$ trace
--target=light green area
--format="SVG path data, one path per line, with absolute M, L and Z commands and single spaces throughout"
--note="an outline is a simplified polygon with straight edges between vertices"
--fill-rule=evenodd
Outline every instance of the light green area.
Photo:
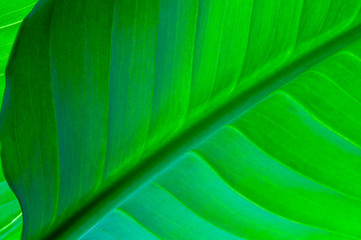
M 21 234 L 22 222 L 22 216 L 21 209 L 19 203 L 14 194 L 9 187 L 3 175 L 1 165 L 0 163 L 0 222 L 0 239 L 20 239 Z
M 14 43 L 17 32 L 23 19 L 31 10 L 36 1 L 33 0 L 0 0 L 0 104 L 1 104 L 5 87 L 5 69 L 10 53 L 12 46 Z M 0 163 L 0 239 L 5 239 L 9 240 L 14 239 L 19 239 L 21 234 L 22 222 L 22 215 L 20 206 L 15 196 L 8 186 L 2 171 L 1 162 Z
M 205 1 L 183 0 L 106 0 L 40 0 L 23 24 L 12 52 L 7 71 L 7 83 L 1 115 L 2 164 L 10 185 L 22 203 L 24 222 L 23 239 L 76 239 L 83 235 L 112 210 L 117 208 L 84 238 L 120 238 L 171 239 L 360 239 L 359 177 L 360 143 L 358 74 L 360 70 L 359 52 L 361 35 L 361 1 L 311 0 L 267 1 L 209 0 Z

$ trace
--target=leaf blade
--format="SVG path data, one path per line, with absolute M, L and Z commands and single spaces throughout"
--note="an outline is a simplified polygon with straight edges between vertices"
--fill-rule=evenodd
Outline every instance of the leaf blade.
M 22 152 L 38 164 L 30 165 L 29 159 L 23 160 L 29 170 L 24 176 L 36 179 L 32 187 L 47 201 L 43 203 L 32 197 L 28 203 L 22 196 L 24 207 L 31 212 L 24 214 L 26 222 L 30 222 L 35 227 L 25 226 L 24 236 L 35 238 L 41 233 L 52 232 L 56 238 L 58 234 L 80 234 L 109 210 L 117 205 L 113 198 L 119 193 L 119 202 L 130 191 L 134 183 L 125 181 L 123 176 L 131 176 L 134 173 L 143 176 L 144 181 L 154 170 L 135 172 L 134 166 L 142 167 L 140 163 L 165 153 L 172 154 L 177 151 L 183 151 L 192 144 L 194 139 L 180 137 L 177 141 L 177 136 L 188 137 L 184 129 L 199 126 L 204 115 L 209 116 L 217 108 L 220 120 L 229 117 L 228 112 L 232 107 L 219 111 L 221 105 L 237 94 L 244 93 L 242 108 L 253 105 L 256 91 L 259 98 L 272 90 L 269 86 L 276 88 L 286 80 L 281 78 L 286 75 L 290 78 L 305 70 L 310 62 L 314 64 L 358 37 L 359 30 L 345 31 L 359 24 L 359 12 L 352 1 L 346 8 L 353 10 L 345 14 L 346 24 L 326 24 L 312 40 L 309 35 L 297 42 L 297 47 L 293 47 L 294 58 L 288 56 L 288 45 L 278 57 L 271 54 L 267 39 L 261 39 L 265 50 L 259 52 L 260 63 L 253 63 L 241 72 L 241 82 L 235 87 L 232 81 L 222 84 L 223 78 L 217 76 L 223 76 L 229 70 L 225 67 L 215 70 L 216 82 L 209 85 L 208 78 L 200 79 L 193 89 L 192 96 L 203 96 L 195 100 L 192 109 L 187 111 L 185 123 L 174 121 L 162 135 L 148 135 L 147 131 L 151 122 L 149 107 L 153 98 L 152 87 L 153 80 L 156 40 L 158 24 L 158 10 L 148 12 L 145 5 L 125 1 L 115 5 L 115 16 L 120 19 L 118 29 L 111 37 L 118 37 L 119 41 L 111 41 L 107 38 L 99 39 L 93 29 L 87 25 L 92 12 L 114 12 L 108 10 L 114 7 L 110 1 L 99 10 L 96 1 L 89 1 L 86 5 L 69 1 L 56 2 L 50 1 L 41 1 L 29 19 L 28 25 L 24 24 L 20 35 L 29 37 L 20 39 L 8 72 L 10 89 L 7 93 L 19 96 L 31 94 L 32 100 L 13 97 L 12 103 L 7 103 L 7 124 L 5 136 L 8 138 L 6 158 L 10 159 L 14 134 L 10 119 L 22 116 L 23 121 L 16 120 L 16 124 L 27 131 L 17 133 L 24 137 L 17 138 L 17 144 L 22 145 Z M 97 62 L 103 59 L 96 45 L 106 40 L 117 45 L 110 68 L 112 82 L 99 83 L 93 78 L 94 62 L 85 62 L 85 55 L 95 57 L 89 61 Z M 206 17 L 197 18 L 197 26 L 208 25 L 210 11 L 224 17 L 224 7 L 216 8 L 211 4 L 223 6 L 221 2 L 205 4 L 197 11 Z M 196 55 L 210 65 L 199 65 L 193 71 L 206 72 L 210 66 L 218 66 L 212 60 L 218 49 L 210 54 L 196 51 Z M 104 138 L 96 136 L 103 136 L 106 132 L 113 137 L 107 139 L 107 148 L 111 148 L 109 158 L 115 158 L 97 170 L 95 164 L 104 159 Z M 229 35 L 223 34 L 211 46 L 218 46 L 223 43 L 222 47 L 226 48 L 227 40 L 238 37 L 232 35 L 232 26 L 228 26 Z M 305 50 L 312 44 L 312 49 L 331 39 L 336 39 L 316 52 L 312 52 L 317 59 L 307 59 Z M 209 37 L 203 28 L 197 28 L 195 40 L 197 46 L 202 46 Z M 16 194 L 25 193 L 17 179 L 20 175 L 15 166 L 8 165 L 8 171 L 13 171 L 11 181 L 18 183 Z M 99 189 L 113 180 L 118 179 L 126 185 L 125 193 L 113 183 L 103 196 Z M 109 119 L 103 108 L 107 101 L 102 94 L 108 89 L 114 92 L 109 102 L 112 115 Z M 10 84 L 13 79 L 21 79 L 28 85 L 28 90 L 18 89 Z M 315 27 L 319 26 L 320 21 L 335 22 L 336 16 L 331 14 L 315 19 Z M 95 73 L 104 76 L 110 66 L 107 60 Z M 263 5 L 255 5 L 251 8 L 259 15 L 267 10 Z M 114 30 L 113 19 L 108 17 L 104 31 Z M 295 70 L 289 69 L 282 69 L 290 63 L 304 63 Z M 98 122 L 108 120 L 110 128 L 96 127 Z M 86 85 L 95 83 L 102 90 L 99 95 L 93 95 L 92 91 L 98 87 Z M 273 78 L 273 72 L 281 68 L 277 81 L 265 81 Z M 273 2 L 275 11 L 266 17 L 277 16 L 279 3 Z M 174 141 L 186 145 L 176 149 L 169 147 Z M 40 85 L 31 85 L 29 81 L 37 75 Z M 178 102 L 167 102 L 167 94 L 163 102 L 170 109 L 174 103 L 182 105 Z M 40 50 L 40 58 L 29 65 L 31 56 L 38 55 Z M 25 74 L 16 72 L 15 66 L 24 66 Z M 231 78 L 237 77 L 240 62 L 233 66 L 236 70 Z M 35 28 L 44 38 L 31 36 Z M 246 43 L 250 48 L 258 45 L 256 40 Z M 203 126 L 198 132 L 203 138 L 207 132 Z M 16 54 L 23 51 L 24 58 L 15 58 Z M 26 185 L 26 196 L 34 195 Z M 215 28 L 210 36 L 217 36 L 219 30 Z M 85 141 L 87 134 L 95 148 Z M 273 41 L 278 44 L 283 41 L 276 36 Z M 36 28 L 32 22 L 41 22 L 40 28 Z M 34 126 L 23 122 L 31 118 Z M 31 144 L 33 137 L 37 137 L 35 147 Z M 310 15 L 315 11 L 310 7 L 306 12 Z M 342 32 L 347 32 L 340 38 L 333 38 Z M 167 5 L 171 14 L 176 8 Z M 113 168 L 120 159 L 123 165 Z M 9 110 L 9 104 L 20 107 Z M 47 144 L 51 144 L 50 149 L 41 149 Z M 152 7 L 158 9 L 160 3 L 156 2 Z M 251 33 L 254 40 L 258 33 L 255 31 Z M 33 106 L 29 110 L 21 108 L 29 105 Z M 123 116 L 133 116 L 130 122 Z M 217 123 L 206 123 L 210 128 Z M 146 33 L 154 38 L 145 39 Z M 266 68 L 277 64 L 271 71 Z M 40 165 L 47 166 L 43 173 Z M 45 211 L 46 207 L 41 206 L 49 206 L 51 212 Z M 91 206 L 96 200 L 100 201 L 97 205 Z M 329 6 L 337 8 L 337 2 Z M 42 118 L 50 111 L 50 117 Z M 38 217 L 39 212 L 47 217 Z M 89 151 L 97 154 L 85 155 Z M 109 189 L 118 190 L 110 194 Z M 161 166 L 167 166 L 165 159 Z M 290 1 L 285 5 L 299 2 Z M 204 99 L 208 104 L 200 104 Z M 165 124 L 159 120 L 158 126 Z M 40 131 L 45 126 L 47 132 Z M 118 144 L 116 140 L 121 140 L 123 144 Z M 169 148 L 162 150 L 164 144 Z M 36 156 L 39 151 L 43 157 Z M 93 201 L 86 205 L 89 198 Z M 84 178 L 78 178 L 79 172 Z M 69 221 L 75 224 L 69 227 Z M 252 59 L 252 52 L 247 56 Z M 254 72 L 250 76 L 247 71 Z M 87 216 L 79 216 L 84 212 Z M 148 106 L 145 112 L 143 106 Z M 5 159 L 5 164 L 11 164 Z M 108 169 L 104 174 L 102 169 Z M 307 28 L 300 28 L 307 32 Z M 136 63 L 136 67 L 129 64 Z M 203 93 L 203 86 L 207 87 Z M 36 96 L 40 92 L 45 94 Z M 78 232 L 73 230 L 79 227 Z M 47 188 L 52 190 L 49 194 Z M 256 65 L 257 71 L 253 71 Z

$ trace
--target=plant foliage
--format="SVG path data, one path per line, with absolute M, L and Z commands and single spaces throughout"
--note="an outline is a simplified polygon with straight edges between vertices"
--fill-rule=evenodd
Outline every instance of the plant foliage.
M 361 11 L 361 1 L 311 0 L 268 1 L 208 0 L 40 0 L 22 23 L 7 66 L 6 86 L 0 119 L 3 170 L 9 185 L 21 202 L 23 221 L 22 239 L 316 239 L 361 239 L 361 128 L 359 120 L 361 116 Z

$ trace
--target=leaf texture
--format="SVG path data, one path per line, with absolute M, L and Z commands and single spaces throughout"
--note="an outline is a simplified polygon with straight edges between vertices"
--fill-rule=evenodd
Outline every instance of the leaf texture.
M 81 239 L 276 239 L 361 239 L 361 194 L 359 186 L 361 182 L 361 128 L 359 120 L 361 116 L 361 83 L 360 79 L 361 63 L 361 40 L 351 46 L 327 59 L 317 66 L 307 71 L 285 86 L 275 91 L 260 103 L 245 112 L 241 112 L 239 117 L 221 128 L 207 140 L 178 159 L 172 167 L 139 190 L 123 203 L 86 235 Z
M 0 0 L 0 102 L 2 102 L 3 95 L 5 88 L 5 67 L 8 60 L 13 43 L 14 43 L 16 34 L 24 17 L 30 12 L 35 3 L 34 0 L 21 1 L 17 0 L 10 1 L 4 0 Z M 20 206 L 15 196 L 10 189 L 6 181 L 2 171 L 1 162 L 0 164 L 0 239 L 19 239 L 21 234 L 22 222 L 22 215 Z
M 35 0 L 14 0 L 10 1 L 6 0 L 1 0 L 0 3 L 0 87 L 1 100 L 2 99 L 5 86 L 5 69 L 10 53 L 13 44 L 18 30 L 23 19 L 31 10 L 35 3 Z
M 2 172 L 2 169 L 0 169 L 0 213 L 1 211 L 0 220 L 0 239 L 20 239 L 21 234 L 22 222 L 22 213 L 20 208 L 19 203 L 14 194 L 9 187 Z
M 338 132 L 350 126 L 351 120 L 345 124 L 333 120 L 333 111 L 326 107 L 324 112 L 317 113 L 317 105 L 308 102 L 335 101 L 331 88 L 325 88 L 331 96 L 311 98 L 313 87 L 323 88 L 318 72 L 309 88 L 289 85 L 286 92 L 267 96 L 284 84 L 298 77 L 311 67 L 360 38 L 361 1 L 244 1 L 108 0 L 104 1 L 92 0 L 40 0 L 21 26 L 6 72 L 6 89 L 1 115 L 2 158 L 4 170 L 10 186 L 20 200 L 24 215 L 23 239 L 56 238 L 73 239 L 81 236 L 111 210 L 122 203 L 120 217 L 138 227 L 139 209 L 137 203 L 151 196 L 160 197 L 149 201 L 156 210 L 160 199 L 168 204 L 163 208 L 168 214 L 174 204 L 174 217 L 185 214 L 181 219 L 191 218 L 208 233 L 227 238 L 251 238 L 260 224 L 245 229 L 242 235 L 237 225 L 246 220 L 238 217 L 233 224 L 224 220 L 236 216 L 230 206 L 224 215 L 213 215 L 195 199 L 209 200 L 210 209 L 222 202 L 222 194 L 212 202 L 206 197 L 207 179 L 219 188 L 214 194 L 224 192 L 229 195 L 233 210 L 263 223 L 279 233 L 260 232 L 260 238 L 290 236 L 300 233 L 323 237 L 331 230 L 330 236 L 359 236 L 354 224 L 345 229 L 333 222 L 325 231 L 302 225 L 304 215 L 297 215 L 295 205 L 280 217 L 281 201 L 290 201 L 274 183 L 280 195 L 264 203 L 256 192 L 249 193 L 249 199 L 239 197 L 236 188 L 246 191 L 251 185 L 224 178 L 235 178 L 244 171 L 224 174 L 228 161 L 219 162 L 218 169 L 211 164 L 211 157 L 197 151 L 197 156 L 187 154 L 179 164 L 174 163 L 179 156 L 207 139 L 220 138 L 220 142 L 243 141 L 256 151 L 262 149 L 266 152 L 277 151 L 270 159 L 259 153 L 261 159 L 275 165 L 273 171 L 282 171 L 297 152 L 290 133 L 301 134 L 297 144 L 305 149 L 296 162 L 304 167 L 292 166 L 289 174 L 300 181 L 306 181 L 291 170 L 301 171 L 314 168 L 316 180 L 351 195 L 358 180 L 358 176 L 337 170 L 344 178 L 327 178 L 328 174 L 337 171 L 326 161 L 338 154 L 348 163 L 336 162 L 334 167 L 355 166 L 358 155 L 344 155 L 340 145 L 357 141 L 357 130 L 346 129 L 345 143 L 331 135 L 329 140 L 322 137 L 326 130 L 312 121 L 314 114 L 319 121 L 332 120 L 333 124 L 330 128 Z M 166 187 L 163 179 L 156 185 L 145 185 L 158 175 L 167 176 L 169 171 L 189 172 L 183 186 L 172 179 Z M 263 102 L 234 123 L 231 130 L 224 126 L 259 101 Z M 139 197 L 128 201 L 131 193 L 144 185 L 145 192 L 139 191 Z M 232 161 L 230 150 L 217 152 Z M 242 205 L 254 207 L 259 214 L 250 213 Z M 195 211 L 204 211 L 195 215 L 207 215 L 205 221 L 191 214 Z M 199 177 L 204 182 L 190 186 L 194 177 Z M 200 229 L 192 229 L 189 236 L 201 234 Z M 190 211 L 178 209 L 187 201 Z M 318 185 L 310 180 L 311 193 Z M 303 144 L 311 140 L 311 151 Z M 286 162 L 277 166 L 273 158 Z M 319 141 L 323 152 L 316 154 Z M 312 218 L 307 224 L 312 225 L 318 219 Z M 257 208 L 266 204 L 267 211 Z M 177 230 L 175 225 L 169 224 L 168 228 Z M 150 233 L 145 229 L 139 228 L 145 235 Z M 184 222 L 184 228 L 189 229 L 189 222 Z M 289 215 L 302 223 L 294 223 Z M 224 139 L 218 135 L 226 130 Z M 179 184 L 179 189 L 168 189 Z M 247 158 L 255 157 L 250 151 Z M 351 117 L 356 124 L 357 115 Z M 311 159 L 316 156 L 320 164 Z M 328 72 L 322 72 L 327 80 Z M 217 156 L 212 164 L 218 164 Z M 124 211 L 123 204 L 130 206 Z

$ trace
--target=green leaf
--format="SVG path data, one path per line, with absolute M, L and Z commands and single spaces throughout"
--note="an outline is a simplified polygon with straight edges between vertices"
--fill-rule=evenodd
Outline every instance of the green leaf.
M 5 88 L 5 76 L 4 78 L 5 67 L 9 57 L 11 48 L 15 40 L 16 34 L 24 17 L 29 13 L 35 3 L 35 0 L 28 0 L 24 1 L 14 0 L 10 1 L 4 0 L 0 0 L 0 104 L 2 101 L 3 95 Z M 15 196 L 9 187 L 3 175 L 1 163 L 0 164 L 0 213 L 1 211 L 0 220 L 0 239 L 19 239 L 21 234 L 22 220 L 22 215 L 20 206 Z
M 13 44 L 18 30 L 23 19 L 30 11 L 35 4 L 35 0 L 10 0 L 12 1 L 4 0 L 0 0 L 0 97 L 2 100 L 5 84 L 5 69 L 10 53 Z
M 1 211 L 0 220 L 0 239 L 19 239 L 21 235 L 22 220 L 22 216 L 21 209 L 17 200 L 14 194 L 9 187 L 3 175 L 0 163 L 0 213 Z
M 359 88 L 356 76 L 360 72 L 358 52 L 361 38 L 361 1 L 243 1 L 109 0 L 105 1 L 93 0 L 40 0 L 22 25 L 6 71 L 7 82 L 1 118 L 2 161 L 9 184 L 20 200 L 24 215 L 23 239 L 75 239 L 82 236 L 104 217 L 103 221 L 84 237 L 99 239 L 107 235 L 127 239 L 133 238 L 198 239 L 355 239 L 360 238 L 359 177 L 360 159 Z

